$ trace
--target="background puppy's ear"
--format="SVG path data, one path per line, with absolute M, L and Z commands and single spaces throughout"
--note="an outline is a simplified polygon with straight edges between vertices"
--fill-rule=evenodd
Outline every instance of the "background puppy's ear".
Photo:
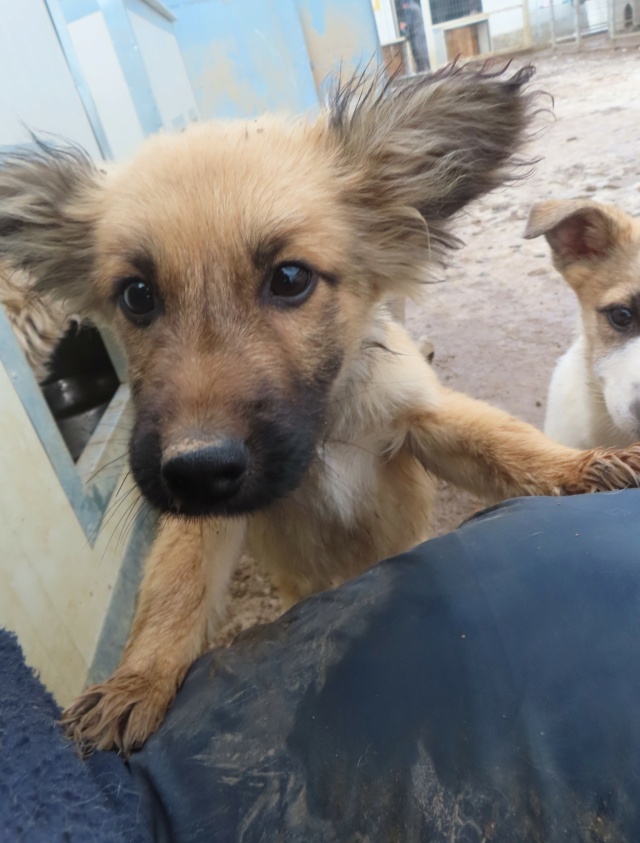
M 73 306 L 83 310 L 91 290 L 88 280 L 93 264 L 93 234 L 96 218 L 96 196 L 101 176 L 87 154 L 78 147 L 49 145 L 34 137 L 33 146 L 0 156 L 0 260 L 10 267 L 26 271 L 34 281 L 34 290 L 73 300 Z
M 632 234 L 632 223 L 630 218 L 623 212 L 616 208 L 600 204 L 590 200 L 550 200 L 537 203 L 531 208 L 524 238 L 532 239 L 544 234 L 552 250 L 555 264 L 560 270 L 578 261 L 597 261 L 608 257 L 616 247 L 630 241 Z
M 530 116 L 531 96 L 521 92 L 535 71 L 527 66 L 511 77 L 455 66 L 438 73 L 417 79 L 392 81 L 381 87 L 363 77 L 356 78 L 337 92 L 329 106 L 330 131 L 338 140 L 346 199 L 359 222 L 367 243 L 376 251 L 374 271 L 395 288 L 404 281 L 410 285 L 423 280 L 426 261 L 440 257 L 444 247 L 457 244 L 447 230 L 446 221 L 469 202 L 517 175 L 517 161 L 513 158 L 523 142 Z

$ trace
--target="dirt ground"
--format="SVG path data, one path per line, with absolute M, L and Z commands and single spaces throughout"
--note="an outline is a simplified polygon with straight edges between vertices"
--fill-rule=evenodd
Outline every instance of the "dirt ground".
M 439 282 L 428 286 L 422 302 L 407 304 L 407 327 L 416 338 L 427 334 L 435 346 L 435 367 L 441 380 L 452 387 L 492 403 L 539 427 L 543 424 L 547 386 L 556 359 L 571 343 L 577 311 L 574 295 L 552 268 L 545 240 L 524 241 L 522 237 L 530 205 L 541 198 L 589 198 L 618 205 L 631 214 L 640 215 L 640 44 L 630 43 L 612 49 L 595 40 L 578 54 L 573 46 L 556 53 L 536 54 L 515 59 L 516 66 L 530 61 L 538 67 L 534 84 L 554 97 L 554 118 L 539 118 L 540 131 L 527 153 L 542 159 L 531 176 L 473 204 L 459 220 L 455 230 L 467 245 L 452 255 L 448 267 L 433 278 Z M 277 594 L 263 573 L 249 560 L 242 565 L 233 582 L 228 621 L 215 643 L 227 643 L 244 627 L 274 619 L 281 611 Z M 452 488 L 441 488 L 436 519 L 436 534 L 449 531 L 481 506 L 481 502 Z

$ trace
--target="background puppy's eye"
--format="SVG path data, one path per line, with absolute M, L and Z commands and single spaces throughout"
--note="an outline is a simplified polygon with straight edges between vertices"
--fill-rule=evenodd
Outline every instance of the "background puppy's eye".
M 628 331 L 631 327 L 634 321 L 634 317 L 633 313 L 630 309 L 623 306 L 614 306 L 606 311 L 607 317 L 609 322 L 614 329 L 620 332 Z
M 146 323 L 150 321 L 156 309 L 155 297 L 149 285 L 142 278 L 133 277 L 125 279 L 122 283 L 119 298 L 119 303 L 124 315 L 132 321 Z
M 269 288 L 271 296 L 280 299 L 288 299 L 291 304 L 302 303 L 314 289 L 317 279 L 317 273 L 304 265 L 291 263 L 292 264 L 281 264 L 274 269 Z

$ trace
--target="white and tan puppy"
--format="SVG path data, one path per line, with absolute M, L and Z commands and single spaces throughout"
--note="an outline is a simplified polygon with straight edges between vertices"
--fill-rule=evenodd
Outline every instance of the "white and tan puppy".
M 534 238 L 544 234 L 551 247 L 554 265 L 577 295 L 581 310 L 578 334 L 570 348 L 558 361 L 550 385 L 544 430 L 546 434 L 562 444 L 582 448 L 601 446 L 623 447 L 637 440 L 640 433 L 640 223 L 617 208 L 589 200 L 541 201 L 531 209 L 525 237 Z

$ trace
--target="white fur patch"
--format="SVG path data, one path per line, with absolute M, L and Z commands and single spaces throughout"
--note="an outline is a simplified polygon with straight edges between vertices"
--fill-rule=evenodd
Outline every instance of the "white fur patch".
M 594 368 L 596 376 L 600 383 L 609 415 L 617 428 L 633 442 L 640 438 L 640 337 L 627 342 L 620 348 L 609 353 L 596 361 Z
M 359 513 L 370 508 L 369 499 L 377 495 L 378 474 L 377 470 L 378 456 L 350 443 L 332 443 L 324 446 L 319 453 L 323 467 L 322 474 L 323 490 L 327 501 L 345 524 L 354 523 Z
M 588 385 L 592 379 L 586 359 L 586 346 L 585 339 L 582 334 L 557 362 L 549 387 L 544 431 L 547 436 L 560 443 L 575 448 L 589 448 L 601 443 L 594 442 L 594 404 L 603 403 Z

